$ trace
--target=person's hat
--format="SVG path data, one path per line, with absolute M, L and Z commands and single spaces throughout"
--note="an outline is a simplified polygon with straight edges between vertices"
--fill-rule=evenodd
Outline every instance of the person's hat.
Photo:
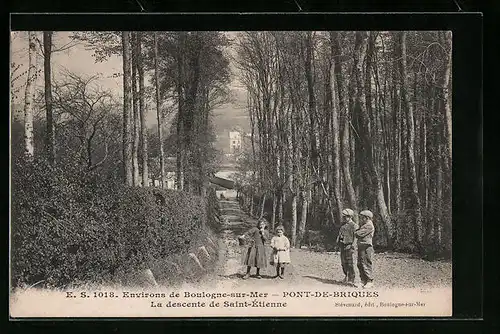
M 360 212 L 360 215 L 367 217 L 371 219 L 373 218 L 373 214 L 372 212 L 368 210 L 363 210 L 365 211 Z
M 345 216 L 354 216 L 354 211 L 348 208 L 347 208 L 343 210 L 342 209 L 342 214 Z
M 284 227 L 282 226 L 278 226 L 276 229 L 276 231 L 279 231 L 280 230 L 284 232 Z

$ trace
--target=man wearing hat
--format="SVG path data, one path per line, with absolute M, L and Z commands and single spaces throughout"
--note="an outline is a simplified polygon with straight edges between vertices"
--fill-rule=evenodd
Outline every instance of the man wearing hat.
M 359 228 L 355 232 L 357 239 L 358 250 L 357 265 L 360 273 L 360 277 L 363 288 L 373 288 L 372 263 L 372 259 L 374 252 L 372 240 L 373 238 L 375 229 L 372 221 L 373 213 L 367 209 L 359 213 L 361 219 Z
M 342 212 L 343 224 L 340 228 L 339 233 L 337 237 L 337 243 L 339 247 L 342 267 L 345 277 L 343 282 L 354 286 L 355 274 L 353 260 L 354 249 L 353 245 L 355 238 L 355 232 L 358 227 L 354 221 L 353 222 L 354 211 L 350 209 L 344 209 Z

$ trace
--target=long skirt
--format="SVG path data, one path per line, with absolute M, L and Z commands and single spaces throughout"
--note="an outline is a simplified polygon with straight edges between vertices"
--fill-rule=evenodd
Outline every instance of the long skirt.
M 255 245 L 248 248 L 244 256 L 243 263 L 243 264 L 247 266 L 261 268 L 265 268 L 267 264 L 267 260 L 266 251 L 264 246 L 255 246 Z

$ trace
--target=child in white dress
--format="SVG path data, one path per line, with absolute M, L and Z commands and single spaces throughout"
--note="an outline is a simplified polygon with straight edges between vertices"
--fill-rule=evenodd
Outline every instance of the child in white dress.
M 290 263 L 290 243 L 288 238 L 284 234 L 284 229 L 281 225 L 276 228 L 277 235 L 271 239 L 271 246 L 273 250 L 271 257 L 271 264 L 276 266 L 276 274 L 275 278 L 279 278 L 284 279 L 284 273 L 285 265 Z

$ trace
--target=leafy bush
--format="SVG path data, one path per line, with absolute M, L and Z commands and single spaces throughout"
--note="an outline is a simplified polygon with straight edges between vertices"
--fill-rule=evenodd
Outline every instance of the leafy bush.
M 210 188 L 207 195 L 207 210 L 208 220 L 209 226 L 213 229 L 217 231 L 220 226 L 219 222 L 221 213 L 220 210 L 219 202 L 217 198 L 216 192 L 214 188 Z
M 18 160 L 13 162 L 12 175 L 12 201 L 11 224 L 12 248 L 12 277 L 14 286 L 29 285 L 42 281 L 47 286 L 61 286 L 83 282 L 111 282 L 121 272 L 149 267 L 160 258 L 188 251 L 206 230 L 207 214 L 215 215 L 216 209 L 213 202 L 185 192 L 152 188 L 133 188 L 124 186 L 112 179 L 104 180 L 73 167 L 52 167 L 43 161 L 28 162 Z

